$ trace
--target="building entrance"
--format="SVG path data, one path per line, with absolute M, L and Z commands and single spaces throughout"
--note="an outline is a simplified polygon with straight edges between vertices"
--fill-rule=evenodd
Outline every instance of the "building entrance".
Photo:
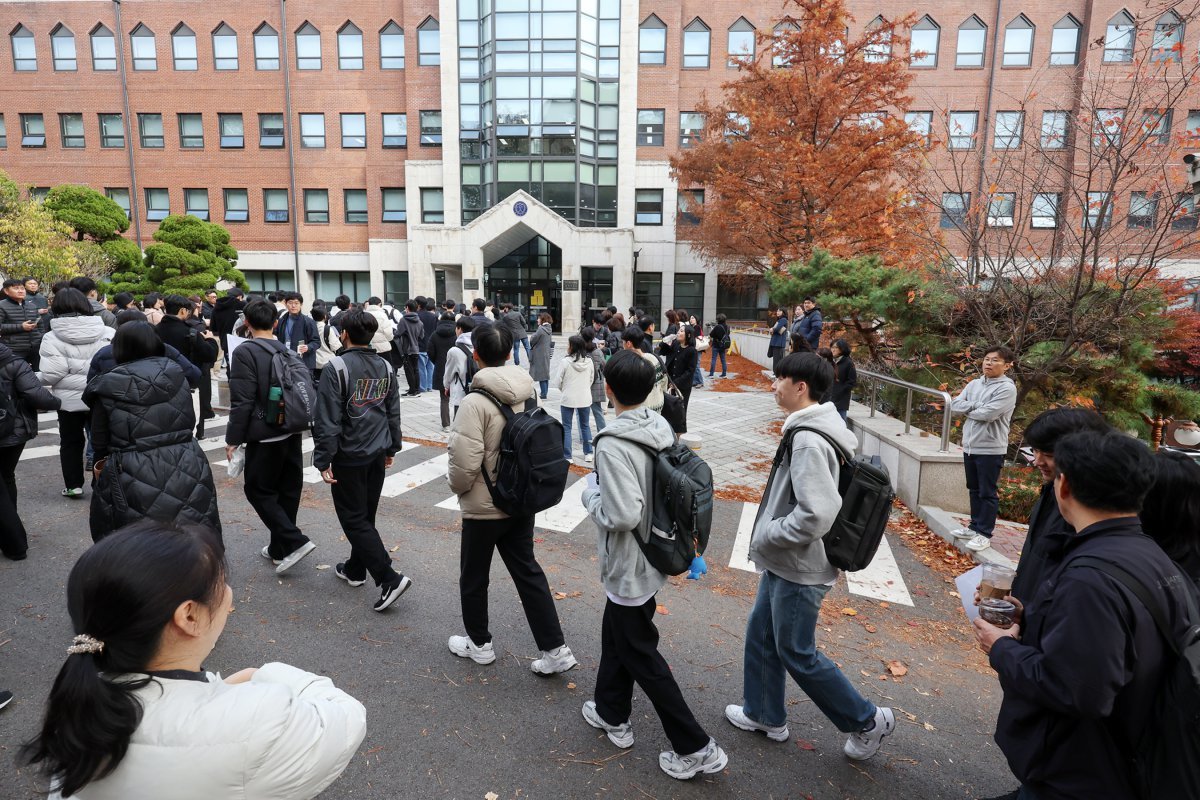
M 562 249 L 540 236 L 536 236 L 484 268 L 485 294 L 496 306 L 508 302 L 519 308 L 525 317 L 527 330 L 534 331 L 538 314 L 543 311 L 551 313 L 554 331 L 561 331 L 561 311 Z

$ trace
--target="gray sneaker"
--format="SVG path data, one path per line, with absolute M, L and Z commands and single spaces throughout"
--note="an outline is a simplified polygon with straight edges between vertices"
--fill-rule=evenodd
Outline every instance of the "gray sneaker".
M 777 742 L 785 742 L 789 737 L 790 733 L 786 723 L 781 726 L 767 726 L 748 717 L 745 713 L 743 705 L 732 704 L 725 707 L 725 715 L 728 721 L 736 727 L 743 730 L 763 732 L 770 739 Z
M 315 544 L 310 540 L 286 556 L 279 562 L 275 570 L 277 574 L 284 574 L 293 567 L 301 560 L 315 550 Z
M 716 744 L 715 740 L 710 739 L 706 747 L 700 751 L 689 755 L 682 756 L 673 751 L 666 751 L 661 753 L 659 759 L 660 766 L 664 772 L 673 778 L 680 780 L 687 780 L 699 773 L 715 773 L 724 770 L 728 762 L 728 758 L 725 752 Z
M 894 714 L 890 707 L 877 707 L 873 720 L 873 724 L 870 729 L 851 734 L 844 745 L 844 754 L 848 757 L 855 760 L 867 760 L 877 753 L 881 746 L 883 739 L 894 731 L 896 726 Z
M 485 665 L 493 663 L 496 657 L 492 643 L 488 642 L 481 646 L 475 645 L 469 636 L 449 636 L 448 645 L 449 650 L 457 656 L 464 658 L 469 658 L 478 664 Z
M 534 660 L 531 664 L 531 670 L 535 673 L 542 675 L 550 675 L 565 672 L 578 665 L 577 661 L 569 647 L 564 645 L 550 651 L 543 651 L 540 658 Z
M 627 721 L 619 725 L 611 725 L 600 716 L 593 700 L 588 700 L 583 704 L 582 715 L 590 726 L 605 731 L 609 740 L 616 746 L 623 749 L 629 749 L 634 743 L 634 736 L 631 724 Z

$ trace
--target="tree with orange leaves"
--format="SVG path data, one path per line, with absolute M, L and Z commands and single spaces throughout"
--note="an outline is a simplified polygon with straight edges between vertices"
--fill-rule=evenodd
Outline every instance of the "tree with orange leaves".
M 697 108 L 707 122 L 698 143 L 671 159 L 672 175 L 681 187 L 704 186 L 706 191 L 703 207 L 687 210 L 700 218 L 688 237 L 692 247 L 705 262 L 724 271 L 752 275 L 808 260 L 817 247 L 844 259 L 877 253 L 888 265 L 918 266 L 926 262 L 927 243 L 914 234 L 923 211 L 907 198 L 906 189 L 922 168 L 924 137 L 910 130 L 903 117 L 912 99 L 906 94 L 912 78 L 904 57 L 892 57 L 892 47 L 905 48 L 901 32 L 913 23 L 911 17 L 872 24 L 860 37 L 846 41 L 851 19 L 842 0 L 787 0 L 783 22 L 773 33 L 760 33 L 758 53 L 739 64 L 739 78 L 723 85 L 724 97 L 714 102 L 706 98 Z

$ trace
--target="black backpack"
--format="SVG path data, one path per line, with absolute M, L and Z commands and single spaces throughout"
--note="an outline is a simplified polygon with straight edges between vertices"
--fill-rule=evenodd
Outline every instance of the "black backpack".
M 460 379 L 465 392 L 470 392 L 473 379 L 479 368 L 474 358 L 471 350 L 466 344 L 460 343 L 456 343 L 454 347 L 462 352 L 466 358 L 465 377 Z
M 288 348 L 277 348 L 265 343 L 264 345 L 271 353 L 271 360 L 269 386 L 280 388 L 280 397 L 277 401 L 267 400 L 264 416 L 264 421 L 286 433 L 295 433 L 308 430 L 313 424 L 317 395 L 312 374 L 298 354 Z
M 820 436 L 833 447 L 839 461 L 839 494 L 842 499 L 842 505 L 830 529 L 823 538 L 827 559 L 834 567 L 849 572 L 862 570 L 870 564 L 883 537 L 895 497 L 887 468 L 864 456 L 850 456 L 827 434 L 815 428 L 799 426 L 789 430 L 781 442 L 773 463 L 769 485 L 785 456 L 790 454 L 793 437 L 798 431 L 810 431 Z M 790 477 L 788 483 L 791 492 Z
M 1134 743 L 1132 758 L 1136 790 L 1144 800 L 1164 800 L 1168 798 L 1200 798 L 1200 619 L 1194 586 L 1183 571 L 1183 592 L 1188 609 L 1188 628 L 1182 636 L 1176 636 L 1169 627 L 1162 607 L 1142 582 L 1116 563 L 1093 556 L 1082 556 L 1069 561 L 1071 566 L 1089 566 L 1107 574 L 1130 590 L 1147 609 L 1175 657 L 1174 662 L 1161 684 L 1154 702 L 1154 712 L 1139 742 Z
M 570 465 L 563 457 L 563 425 L 537 405 L 537 398 L 531 397 L 520 414 L 486 390 L 473 388 L 471 392 L 487 397 L 501 410 L 506 422 L 501 440 L 495 482 L 489 477 L 486 468 L 482 470 L 483 477 L 496 508 L 509 516 L 529 515 L 550 508 L 562 500 Z

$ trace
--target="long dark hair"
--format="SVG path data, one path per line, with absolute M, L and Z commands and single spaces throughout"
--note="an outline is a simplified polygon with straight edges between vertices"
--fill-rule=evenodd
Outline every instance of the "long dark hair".
M 86 316 L 92 315 L 92 308 L 86 296 L 75 288 L 65 287 L 54 294 L 50 304 L 51 313 L 55 316 L 65 316 L 69 315 Z
M 164 629 L 180 604 L 192 600 L 212 608 L 223 597 L 226 569 L 223 547 L 214 532 L 197 526 L 180 527 L 145 519 L 107 537 L 83 553 L 71 571 L 67 585 L 68 609 L 75 634 L 86 634 L 104 643 L 102 652 L 68 654 L 50 692 L 40 733 L 22 748 L 22 759 L 39 767 L 65 798 L 74 795 L 89 783 L 104 778 L 119 767 L 144 711 L 134 693 L 154 680 L 149 676 L 130 678 L 130 674 L 143 673 L 156 655 Z
M 588 353 L 590 349 L 589 344 L 582 335 L 576 334 L 569 337 L 568 342 L 568 355 L 572 356 L 576 361 L 589 357 Z
M 164 345 L 155 327 L 147 321 L 135 321 L 120 326 L 113 338 L 112 351 L 117 364 L 124 364 L 131 361 L 157 356 L 163 356 L 165 352 Z

